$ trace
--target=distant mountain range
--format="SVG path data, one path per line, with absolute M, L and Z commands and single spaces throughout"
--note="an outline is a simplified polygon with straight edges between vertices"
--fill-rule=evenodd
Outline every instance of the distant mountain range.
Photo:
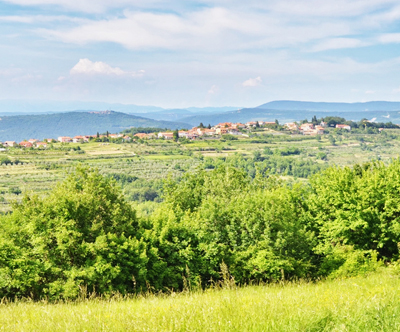
M 290 101 L 273 101 L 254 108 L 247 108 L 226 112 L 210 114 L 198 114 L 185 117 L 176 117 L 174 119 L 194 125 L 198 125 L 201 122 L 206 125 L 210 123 L 212 125 L 221 122 L 243 122 L 260 120 L 269 121 L 279 120 L 281 123 L 301 120 L 310 119 L 315 115 L 319 118 L 326 116 L 339 116 L 351 120 L 358 121 L 365 118 L 379 122 L 387 122 L 400 123 L 400 102 L 388 102 L 382 101 L 359 103 L 337 103 Z
M 99 132 L 117 132 L 130 127 L 152 127 L 173 129 L 178 128 L 187 128 L 198 125 L 201 123 L 214 125 L 222 122 L 245 122 L 258 120 L 267 121 L 277 120 L 282 123 L 310 119 L 315 115 L 319 118 L 327 116 L 339 116 L 351 120 L 358 121 L 364 118 L 378 122 L 387 122 L 400 123 L 400 102 L 390 102 L 380 101 L 360 103 L 341 103 L 290 101 L 274 101 L 252 108 L 238 109 L 234 107 L 211 107 L 199 108 L 193 107 L 182 109 L 164 109 L 160 107 L 99 103 L 63 102 L 40 102 L 6 101 L 2 100 L 0 104 L 0 141 L 9 140 L 20 140 L 32 138 L 42 139 L 47 137 L 70 136 L 85 134 L 95 134 Z M 78 111 L 87 108 L 96 111 Z M 68 108 L 71 112 L 59 112 Z M 111 109 L 114 111 L 102 112 L 107 109 Z M 23 114 L 16 115 L 16 110 Z
M 56 138 L 60 136 L 94 135 L 98 132 L 103 133 L 107 131 L 111 133 L 115 133 L 131 127 L 147 127 L 168 128 L 172 129 L 179 128 L 188 128 L 190 125 L 186 123 L 167 121 L 159 121 L 119 112 L 110 111 L 104 112 L 92 111 L 94 112 L 72 112 L 49 114 L 29 115 L 7 116 L 1 116 L 0 121 L 0 141 L 10 140 L 21 141 L 25 139 L 35 138 L 41 140 L 44 138 Z
M 274 101 L 266 103 L 257 107 L 257 108 L 261 109 L 286 110 L 292 111 L 294 110 L 299 111 L 303 110 L 304 111 L 333 112 L 351 112 L 374 111 L 400 111 L 400 102 L 375 101 L 369 102 L 344 103 L 336 102 L 315 102 L 293 101 L 281 100 L 283 101 Z
M 189 107 L 185 109 L 170 109 L 154 106 L 144 106 L 132 104 L 111 103 L 101 102 L 64 101 L 47 101 L 25 100 L 0 100 L 0 115 L 22 115 L 31 114 L 54 113 L 76 111 L 81 111 L 96 110 L 100 111 L 109 110 L 143 116 L 146 113 L 156 113 L 165 111 L 171 113 L 182 111 L 190 113 L 212 113 L 223 112 L 238 109 L 238 107 L 205 107 L 201 108 L 197 107 Z

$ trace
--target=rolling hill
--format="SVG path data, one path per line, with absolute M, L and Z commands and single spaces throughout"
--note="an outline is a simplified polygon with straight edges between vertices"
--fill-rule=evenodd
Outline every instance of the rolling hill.
M 333 111 L 285 110 L 268 109 L 256 108 L 250 108 L 248 109 L 244 109 L 216 114 L 210 114 L 198 115 L 181 118 L 178 120 L 193 125 L 197 125 L 201 122 L 205 125 L 209 124 L 214 125 L 221 122 L 240 122 L 244 123 L 250 121 L 255 121 L 259 120 L 264 121 L 273 121 L 276 119 L 282 123 L 310 119 L 315 115 L 319 118 L 327 116 L 338 116 L 346 118 L 348 120 L 358 121 L 365 118 L 379 122 L 387 122 L 400 123 L 400 113 L 397 111 Z
M 124 129 L 132 127 L 146 127 L 169 128 L 171 129 L 189 127 L 189 124 L 180 122 L 160 121 L 155 120 L 118 112 L 110 111 L 100 112 L 94 111 L 92 112 L 73 112 L 49 114 L 9 116 L 2 116 L 0 122 L 0 141 L 11 140 L 19 141 L 32 138 L 40 139 L 47 138 L 56 138 L 60 136 L 94 135 L 98 132 L 103 133 L 107 131 L 114 133 L 122 131 Z
M 400 102 L 375 101 L 367 102 L 348 103 L 334 102 L 310 102 L 298 101 L 283 100 L 279 101 L 274 101 L 266 103 L 257 107 L 257 108 L 262 109 L 276 110 L 303 111 L 311 111 L 334 112 L 352 112 L 375 111 L 400 111 Z

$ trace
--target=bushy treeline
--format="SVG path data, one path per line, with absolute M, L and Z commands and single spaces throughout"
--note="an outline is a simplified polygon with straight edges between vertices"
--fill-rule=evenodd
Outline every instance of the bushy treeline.
M 289 185 L 275 177 L 259 172 L 253 177 L 241 169 L 226 165 L 222 165 L 212 170 L 200 170 L 193 174 L 187 174 L 178 182 L 172 179 L 166 181 L 164 187 L 164 202 L 148 217 L 138 217 L 133 206 L 126 201 L 114 179 L 100 175 L 98 171 L 80 167 L 46 197 L 25 196 L 21 203 L 15 204 L 13 213 L 0 218 L 0 297 L 76 298 L 83 289 L 103 294 L 118 291 L 124 293 L 137 292 L 151 287 L 157 290 L 181 289 L 189 285 L 204 286 L 220 278 L 220 266 L 225 263 L 236 282 L 245 283 L 253 280 L 274 281 L 284 279 L 350 275 L 375 269 L 379 261 L 390 262 L 399 259 L 400 225 L 400 160 L 395 160 L 387 166 L 381 163 L 357 165 L 353 169 L 333 167 L 312 177 L 308 184 Z
M 241 155 L 236 155 L 227 157 L 213 158 L 208 157 L 203 159 L 201 166 L 207 169 L 212 169 L 226 165 L 228 165 L 245 171 L 250 177 L 254 178 L 258 172 L 264 174 L 290 175 L 294 177 L 307 178 L 319 172 L 327 167 L 325 164 L 319 164 L 309 158 L 297 158 L 290 156 L 300 154 L 300 150 L 296 148 L 277 149 L 273 152 L 270 148 L 266 148 L 261 152 L 256 150 L 253 154 L 253 158 L 244 157 Z M 322 157 L 319 155 L 316 156 L 322 158 L 327 158 L 325 153 Z
M 351 125 L 352 129 L 356 128 L 360 128 L 364 129 L 369 128 L 389 128 L 391 129 L 400 127 L 396 124 L 391 123 L 393 122 L 374 122 L 364 118 L 359 121 L 346 120 L 345 118 L 337 116 L 328 116 L 318 119 L 314 115 L 311 122 L 316 125 L 322 121 L 326 122 L 328 127 L 334 127 L 338 124 L 344 124 Z M 306 123 L 309 121 L 306 119 L 300 122 Z

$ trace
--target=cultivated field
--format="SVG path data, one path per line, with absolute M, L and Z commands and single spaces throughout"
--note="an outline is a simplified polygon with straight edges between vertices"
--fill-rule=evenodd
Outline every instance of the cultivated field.
M 271 130 L 260 130 L 248 138 L 241 137 L 237 140 L 209 139 L 186 142 L 176 142 L 160 140 L 148 140 L 123 144 L 96 142 L 85 143 L 53 144 L 53 148 L 45 150 L 12 148 L 6 151 L 0 152 L 0 158 L 8 158 L 17 164 L 0 164 L 0 211 L 5 212 L 10 210 L 10 203 L 20 199 L 22 193 L 28 192 L 45 193 L 58 181 L 62 179 L 80 163 L 97 168 L 105 175 L 125 174 L 141 180 L 134 184 L 121 183 L 125 189 L 128 199 L 137 200 L 134 192 L 146 185 L 159 192 L 162 179 L 168 176 L 179 177 L 186 172 L 204 166 L 210 160 L 214 162 L 239 156 L 251 160 L 258 151 L 265 158 L 275 158 L 264 153 L 268 148 L 272 153 L 293 148 L 299 149 L 299 153 L 281 158 L 281 162 L 286 160 L 299 161 L 300 168 L 302 162 L 310 162 L 323 167 L 330 165 L 348 166 L 373 160 L 387 161 L 400 155 L 400 130 L 391 129 L 382 134 L 357 134 L 342 132 L 334 134 L 335 140 L 334 146 L 327 135 L 320 137 L 308 137 L 278 133 Z M 288 174 L 276 167 L 268 171 L 287 177 Z

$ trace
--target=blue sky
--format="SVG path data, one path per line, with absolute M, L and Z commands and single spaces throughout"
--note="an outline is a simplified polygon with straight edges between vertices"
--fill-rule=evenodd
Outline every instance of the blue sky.
M 255 106 L 273 100 L 281 99 L 349 102 L 379 100 L 400 101 L 400 2 L 390 0 L 282 0 L 278 1 L 236 0 L 163 1 L 159 0 L 0 0 L 0 99 L 47 100 L 73 100 L 115 102 L 166 107 L 211 106 Z

